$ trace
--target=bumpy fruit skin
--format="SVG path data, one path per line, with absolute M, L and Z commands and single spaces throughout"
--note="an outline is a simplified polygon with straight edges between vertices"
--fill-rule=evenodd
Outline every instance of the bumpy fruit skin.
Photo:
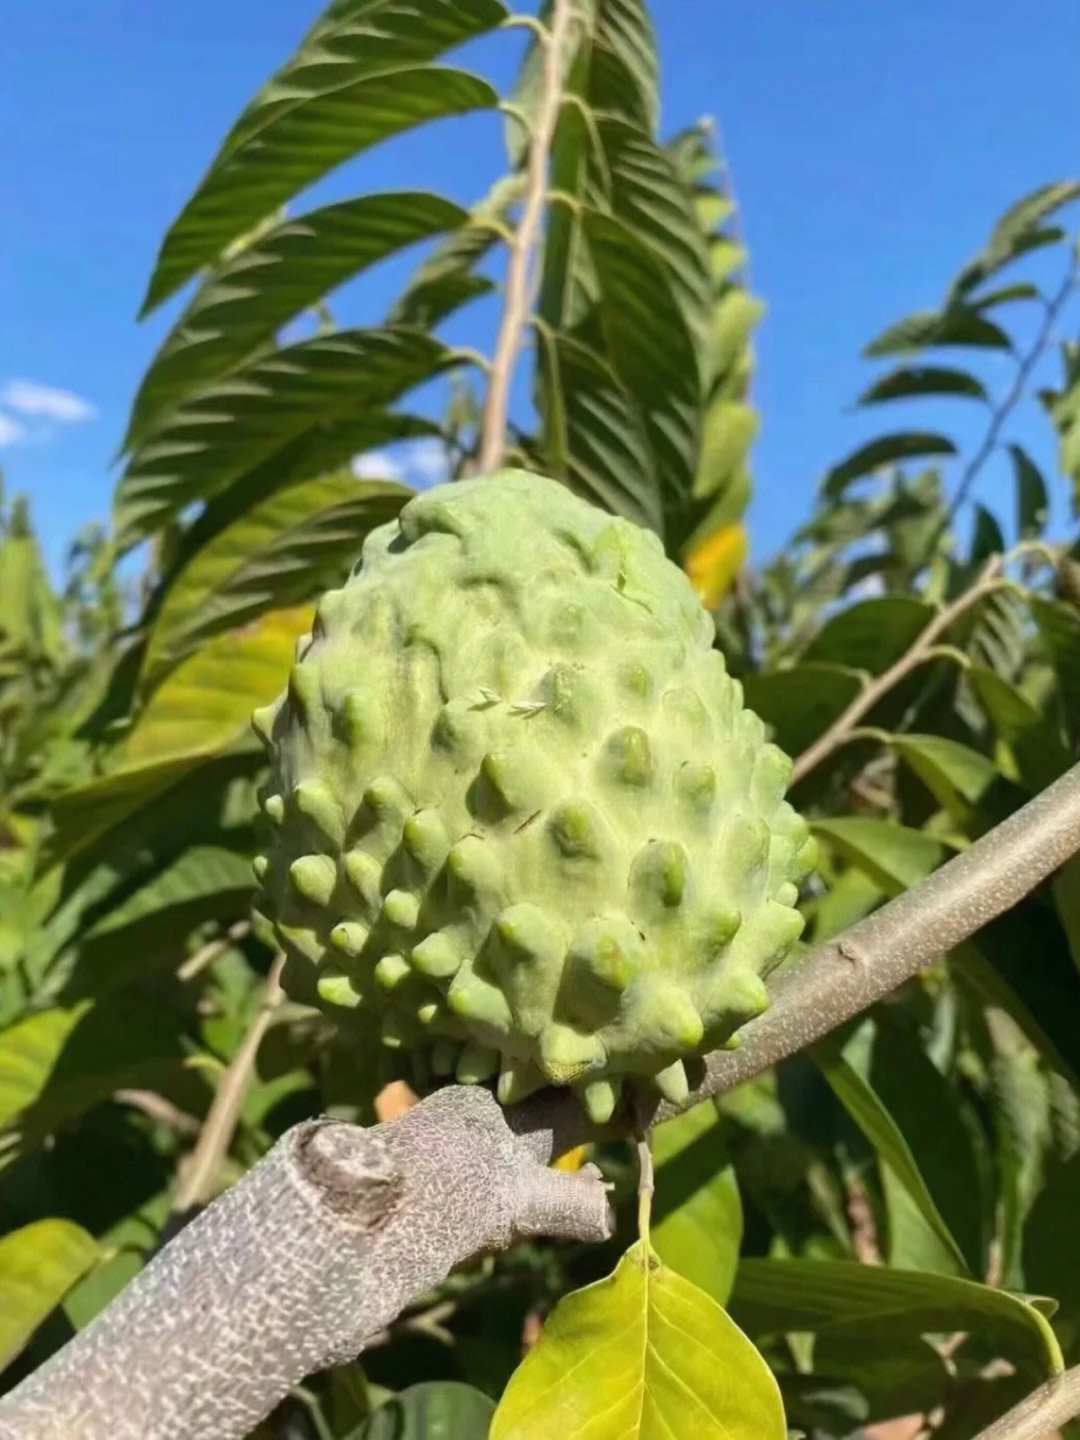
M 592 507 L 558 484 L 523 472 L 507 471 L 421 493 L 391 523 L 370 534 L 348 583 L 323 597 L 282 697 L 254 718 L 272 759 L 272 780 L 262 802 L 277 841 L 256 863 L 262 908 L 288 958 L 287 986 L 314 968 L 318 994 L 329 1008 L 377 1022 L 384 1041 L 424 1050 L 467 1082 L 499 1074 L 498 1096 L 505 1104 L 546 1083 L 573 1085 L 597 1121 L 613 1112 L 624 1077 L 645 1077 L 676 1101 L 687 1092 L 683 1059 L 722 1044 L 769 1003 L 763 979 L 801 932 L 796 886 L 813 861 L 805 824 L 782 798 L 791 764 L 765 737 L 712 644 L 712 625 L 683 573 L 666 559 L 656 535 Z

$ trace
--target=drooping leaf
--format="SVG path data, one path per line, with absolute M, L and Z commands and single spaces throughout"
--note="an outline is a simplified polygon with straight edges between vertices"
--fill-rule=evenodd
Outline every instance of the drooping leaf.
M 460 206 L 435 194 L 413 191 L 369 195 L 320 208 L 270 228 L 211 272 L 166 338 L 144 376 L 134 401 L 124 449 L 136 448 L 160 422 L 163 412 L 203 385 L 216 380 L 241 361 L 272 342 L 282 326 L 326 296 L 341 283 L 402 248 L 464 224 L 468 214 Z
M 345 160 L 384 139 L 422 122 L 496 104 L 497 96 L 488 83 L 462 72 L 435 67 L 429 63 L 448 49 L 498 26 L 507 13 L 497 0 L 344 0 L 322 16 L 285 66 L 254 98 L 231 130 L 203 181 L 167 234 L 144 301 L 143 314 L 154 307 L 288 199 Z
M 205 755 L 248 734 L 252 709 L 271 700 L 285 686 L 296 640 L 310 629 L 312 609 L 306 605 L 265 613 L 244 630 L 216 636 L 182 662 L 154 692 L 125 742 L 125 768 L 160 764 L 166 757 Z
M 928 1245 L 926 1217 L 920 1213 L 914 1226 L 909 1213 L 915 1209 L 907 1193 L 898 1202 L 889 1196 L 891 1264 L 924 1270 L 954 1267 L 957 1249 L 969 1274 L 985 1273 L 988 1228 L 983 1217 L 984 1184 L 976 1145 L 962 1105 L 962 1095 L 928 1056 L 926 1037 L 886 1007 L 880 1015 L 857 1025 L 845 1043 L 844 1058 L 875 1091 L 905 1141 L 954 1243 L 945 1247 L 943 1264 L 940 1234 Z
M 742 1235 L 742 1210 L 734 1169 L 726 1163 L 721 1121 L 711 1105 L 700 1105 L 651 1130 L 650 1138 L 656 1169 L 651 1235 L 652 1244 L 662 1263 L 696 1284 L 722 1306 L 726 1303 L 734 1278 Z
M 869 358 L 892 354 L 913 353 L 926 348 L 957 346 L 1011 350 L 1011 341 L 1003 329 L 985 318 L 972 306 L 958 303 L 950 305 L 942 311 L 925 311 L 916 313 L 889 327 L 864 349 L 864 354 Z
M 495 1408 L 493 1401 L 479 1390 L 461 1383 L 443 1380 L 412 1385 L 383 1404 L 358 1428 L 349 1432 L 345 1440 L 486 1440 Z
M 814 1047 L 812 1056 L 837 1098 L 860 1129 L 879 1157 L 903 1187 L 923 1220 L 951 1259 L 957 1273 L 967 1273 L 966 1261 L 935 1203 L 902 1132 L 868 1081 L 845 1059 L 841 1045 L 834 1040 L 827 1040 Z
M 1068 734 L 1074 743 L 1080 739 L 1080 613 L 1069 604 L 1032 595 L 1030 607 L 1053 666 L 1060 689 L 1062 717 Z
M 1040 471 L 1021 445 L 1014 443 L 1009 446 L 1016 487 L 1017 521 L 1017 536 L 1022 539 L 1036 538 L 1042 535 L 1049 513 L 1049 498 L 1046 483 Z
M 151 631 L 143 667 L 144 676 L 154 677 L 196 646 L 222 631 L 248 622 L 266 610 L 295 605 L 316 595 L 341 577 L 358 556 L 367 531 L 394 518 L 411 493 L 406 487 L 387 481 L 359 480 L 348 471 L 287 487 L 250 506 L 232 524 L 225 526 L 197 551 L 169 585 Z
M 785 1440 L 786 1427 L 777 1384 L 757 1352 L 715 1302 L 678 1274 L 647 1258 L 639 1243 L 624 1256 L 612 1276 L 564 1297 L 548 1319 L 541 1337 L 510 1381 L 492 1423 L 491 1440 L 548 1440 L 554 1432 L 573 1440 L 738 1440 Z
M 290 452 L 307 444 L 317 447 L 321 470 L 331 470 L 365 447 L 364 431 L 386 429 L 380 412 L 405 391 L 445 370 L 454 357 L 437 339 L 420 331 L 387 328 L 339 332 L 290 345 L 238 368 L 173 408 L 133 453 L 115 494 L 114 512 L 120 547 L 128 547 L 194 503 L 204 503 L 236 480 L 276 457 L 276 485 L 312 474 L 310 467 L 295 475 Z
M 794 756 L 806 749 L 846 708 L 860 693 L 863 681 L 859 671 L 844 665 L 806 661 L 788 668 L 750 673 L 743 680 L 746 703 L 772 727 L 776 743 L 788 754 Z
M 907 652 L 934 615 L 933 607 L 913 596 L 892 595 L 860 601 L 842 610 L 828 619 L 805 651 L 804 659 L 848 667 L 875 675 L 881 673 Z
M 829 472 L 823 483 L 824 494 L 831 497 L 840 496 L 853 481 L 863 478 L 884 467 L 915 458 L 938 456 L 951 456 L 957 453 L 955 444 L 946 437 L 936 433 L 907 431 L 880 437 L 862 446 Z
M 973 564 L 982 565 L 992 556 L 1004 553 L 1006 547 L 1002 530 L 995 516 L 983 505 L 976 503 L 974 531 L 971 548 L 971 560 Z
M 1061 1368 L 1061 1354 L 1046 1318 L 1035 1305 L 1002 1290 L 959 1277 L 867 1266 L 845 1261 L 744 1259 L 740 1264 L 731 1301 L 732 1312 L 747 1333 L 758 1339 L 795 1331 L 827 1332 L 840 1338 L 846 1335 L 857 1350 L 860 1335 L 894 1333 L 905 1335 L 963 1331 L 994 1337 L 1010 1360 L 1042 1378 Z
M 749 540 L 745 525 L 739 521 L 722 525 L 686 555 L 684 566 L 704 606 L 714 610 L 733 585 L 749 554 Z
M 0 1238 L 0 1294 L 4 1297 L 0 1310 L 0 1372 L 4 1369 L 26 1344 L 36 1329 L 67 1293 L 102 1257 L 102 1251 L 91 1235 L 70 1220 L 51 1218 L 30 1223 Z
M 1001 773 L 993 761 L 970 747 L 943 736 L 905 733 L 890 735 L 888 743 L 920 777 L 939 803 L 961 821 Z
M 830 819 L 811 818 L 810 824 L 813 835 L 823 840 L 874 880 L 887 895 L 896 895 L 909 888 L 939 866 L 948 855 L 949 849 L 945 842 L 922 831 L 889 820 L 858 816 L 842 816 Z
M 981 381 L 967 372 L 955 368 L 932 366 L 901 367 L 880 379 L 859 397 L 858 403 L 863 405 L 898 399 L 907 399 L 924 396 L 973 398 L 986 401 L 989 395 Z

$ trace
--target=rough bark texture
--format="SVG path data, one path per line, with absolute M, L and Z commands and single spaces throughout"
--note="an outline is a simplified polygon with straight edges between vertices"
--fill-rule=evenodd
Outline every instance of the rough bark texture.
M 610 1233 L 607 1191 L 594 1166 L 570 1175 L 545 1168 L 536 1143 L 513 1135 L 492 1095 L 480 1088 L 452 1087 L 438 1092 L 394 1123 L 366 1130 L 324 1118 L 291 1129 L 259 1164 L 174 1239 L 101 1316 L 0 1403 L 1 1440 L 226 1440 L 246 1434 L 291 1387 L 311 1372 L 354 1357 L 370 1338 L 462 1262 L 484 1250 L 504 1250 L 517 1236 L 536 1235 L 602 1240 Z

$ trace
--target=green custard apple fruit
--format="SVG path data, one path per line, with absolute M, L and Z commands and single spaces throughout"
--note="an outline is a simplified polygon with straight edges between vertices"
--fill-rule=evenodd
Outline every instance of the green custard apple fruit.
M 262 802 L 276 841 L 256 862 L 263 912 L 287 956 L 286 987 L 306 969 L 326 1007 L 377 1022 L 384 1042 L 428 1051 L 438 1068 L 451 1060 L 463 1082 L 499 1074 L 497 1096 L 506 1104 L 547 1083 L 572 1085 L 598 1122 L 610 1116 L 625 1078 L 644 1077 L 676 1102 L 688 1092 L 684 1059 L 722 1044 L 769 1003 L 763 979 L 801 933 L 796 884 L 811 867 L 813 846 L 803 821 L 783 799 L 791 763 L 765 736 L 713 645 L 713 626 L 685 575 L 666 558 L 656 535 L 591 506 L 557 483 L 524 472 L 507 471 L 430 490 L 408 501 L 397 521 L 371 532 L 351 578 L 321 600 L 282 697 L 254 718 L 272 759 L 272 779 Z

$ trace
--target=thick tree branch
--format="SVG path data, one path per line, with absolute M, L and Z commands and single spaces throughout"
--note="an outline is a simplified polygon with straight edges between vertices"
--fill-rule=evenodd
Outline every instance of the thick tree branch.
M 362 1128 L 323 1118 L 291 1129 L 259 1164 L 169 1243 L 104 1312 L 0 1403 L 0 1440 L 233 1440 L 244 1435 L 305 1375 L 354 1357 L 368 1341 L 459 1264 L 485 1250 L 504 1250 L 518 1237 L 542 1235 L 597 1241 L 610 1235 L 607 1190 L 595 1166 L 572 1175 L 545 1168 L 508 1128 L 496 1100 L 484 1089 L 453 1086 L 438 1092 L 390 1125 Z
M 0 1404 L 0 1440 L 224 1440 L 240 1436 L 306 1373 L 352 1356 L 457 1264 L 484 1250 L 500 1250 L 525 1233 L 599 1240 L 608 1233 L 607 1196 L 599 1173 L 591 1166 L 575 1175 L 544 1169 L 551 1156 L 598 1135 L 569 1091 L 547 1091 L 504 1114 L 487 1091 L 456 1086 L 437 1092 L 392 1124 L 367 1130 L 323 1119 L 289 1131 L 262 1162 L 168 1245 L 105 1312 Z M 1080 847 L 1080 765 L 961 855 L 774 979 L 770 1011 L 742 1031 L 740 1048 L 708 1055 L 689 1105 L 729 1089 L 806 1046 L 904 982 L 1028 894 Z M 1067 1413 L 1064 1380 L 1057 1380 L 1012 1413 L 1026 1426 L 1029 1413 L 1048 1426 Z M 991 1427 L 979 1440 L 1025 1440 L 1039 1431 Z M 668 1103 L 651 1102 L 639 1119 L 651 1125 L 677 1112 Z M 637 1117 L 624 1114 L 620 1133 L 630 1133 Z

